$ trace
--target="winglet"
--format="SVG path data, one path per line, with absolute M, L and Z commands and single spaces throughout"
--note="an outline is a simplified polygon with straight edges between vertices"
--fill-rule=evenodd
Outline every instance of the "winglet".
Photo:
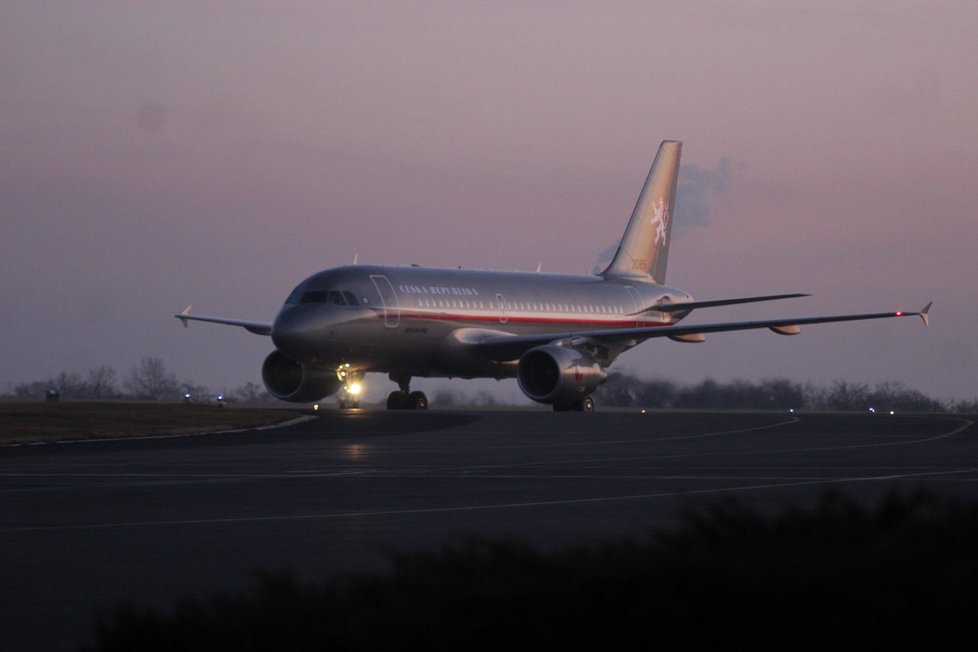
M 933 302 L 929 302 L 918 314 L 922 319 L 925 325 L 925 326 L 929 326 L 929 311 L 931 307 Z
M 181 321 L 185 329 L 188 327 L 189 320 L 187 318 L 190 312 L 192 304 L 188 304 L 177 316 Z

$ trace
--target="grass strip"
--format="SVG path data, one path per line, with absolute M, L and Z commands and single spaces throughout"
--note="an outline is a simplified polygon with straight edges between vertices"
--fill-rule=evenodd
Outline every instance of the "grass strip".
M 0 404 L 0 442 L 8 444 L 129 436 L 144 436 L 166 434 L 179 434 L 265 426 L 286 421 L 299 415 L 297 411 L 284 408 L 258 408 L 176 403 L 114 402 L 11 402 Z

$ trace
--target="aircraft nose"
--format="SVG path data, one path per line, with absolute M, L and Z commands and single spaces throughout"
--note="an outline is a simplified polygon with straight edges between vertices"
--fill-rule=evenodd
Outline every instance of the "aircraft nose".
M 278 350 L 295 360 L 302 361 L 315 355 L 314 347 L 316 339 L 316 326 L 312 319 L 294 310 L 284 310 L 278 315 L 273 323 L 271 335 L 272 340 Z

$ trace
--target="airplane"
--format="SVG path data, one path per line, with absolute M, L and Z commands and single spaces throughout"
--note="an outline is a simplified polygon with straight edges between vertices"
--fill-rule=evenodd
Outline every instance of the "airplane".
M 190 306 L 174 316 L 186 327 L 191 320 L 243 327 L 250 332 L 270 337 L 275 347 L 262 364 L 262 378 L 269 393 L 284 401 L 309 403 L 340 392 L 340 407 L 358 407 L 358 393 L 364 374 L 382 371 L 399 387 L 387 398 L 387 409 L 428 409 L 425 393 L 409 389 L 413 377 L 516 378 L 523 393 L 535 402 L 552 405 L 554 411 L 593 411 L 592 392 L 608 378 L 606 369 L 624 352 L 649 339 L 665 337 L 680 342 L 701 342 L 710 333 L 764 328 L 783 335 L 799 334 L 801 325 L 918 316 L 928 325 L 929 302 L 922 310 L 680 325 L 680 321 L 694 310 L 807 296 L 797 293 L 696 301 L 685 291 L 664 285 L 676 196 L 682 142 L 668 140 L 662 142 L 613 259 L 601 273 L 578 275 L 355 264 L 327 269 L 305 279 L 292 290 L 272 323 L 190 314 Z

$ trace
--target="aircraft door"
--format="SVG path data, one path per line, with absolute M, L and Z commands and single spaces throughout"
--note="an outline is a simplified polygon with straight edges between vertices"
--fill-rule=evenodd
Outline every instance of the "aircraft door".
M 640 297 L 634 287 L 626 285 L 625 288 L 634 305 L 635 325 L 637 327 L 642 325 L 639 318 L 643 307 Z
M 377 290 L 384 310 L 385 327 L 390 328 L 396 328 L 399 324 L 399 308 L 397 296 L 392 285 L 387 277 L 383 275 L 370 275 L 370 279 Z
M 499 315 L 499 322 L 504 324 L 508 322 L 508 315 L 505 301 L 504 297 L 501 293 L 497 293 L 496 296 L 497 307 Z

